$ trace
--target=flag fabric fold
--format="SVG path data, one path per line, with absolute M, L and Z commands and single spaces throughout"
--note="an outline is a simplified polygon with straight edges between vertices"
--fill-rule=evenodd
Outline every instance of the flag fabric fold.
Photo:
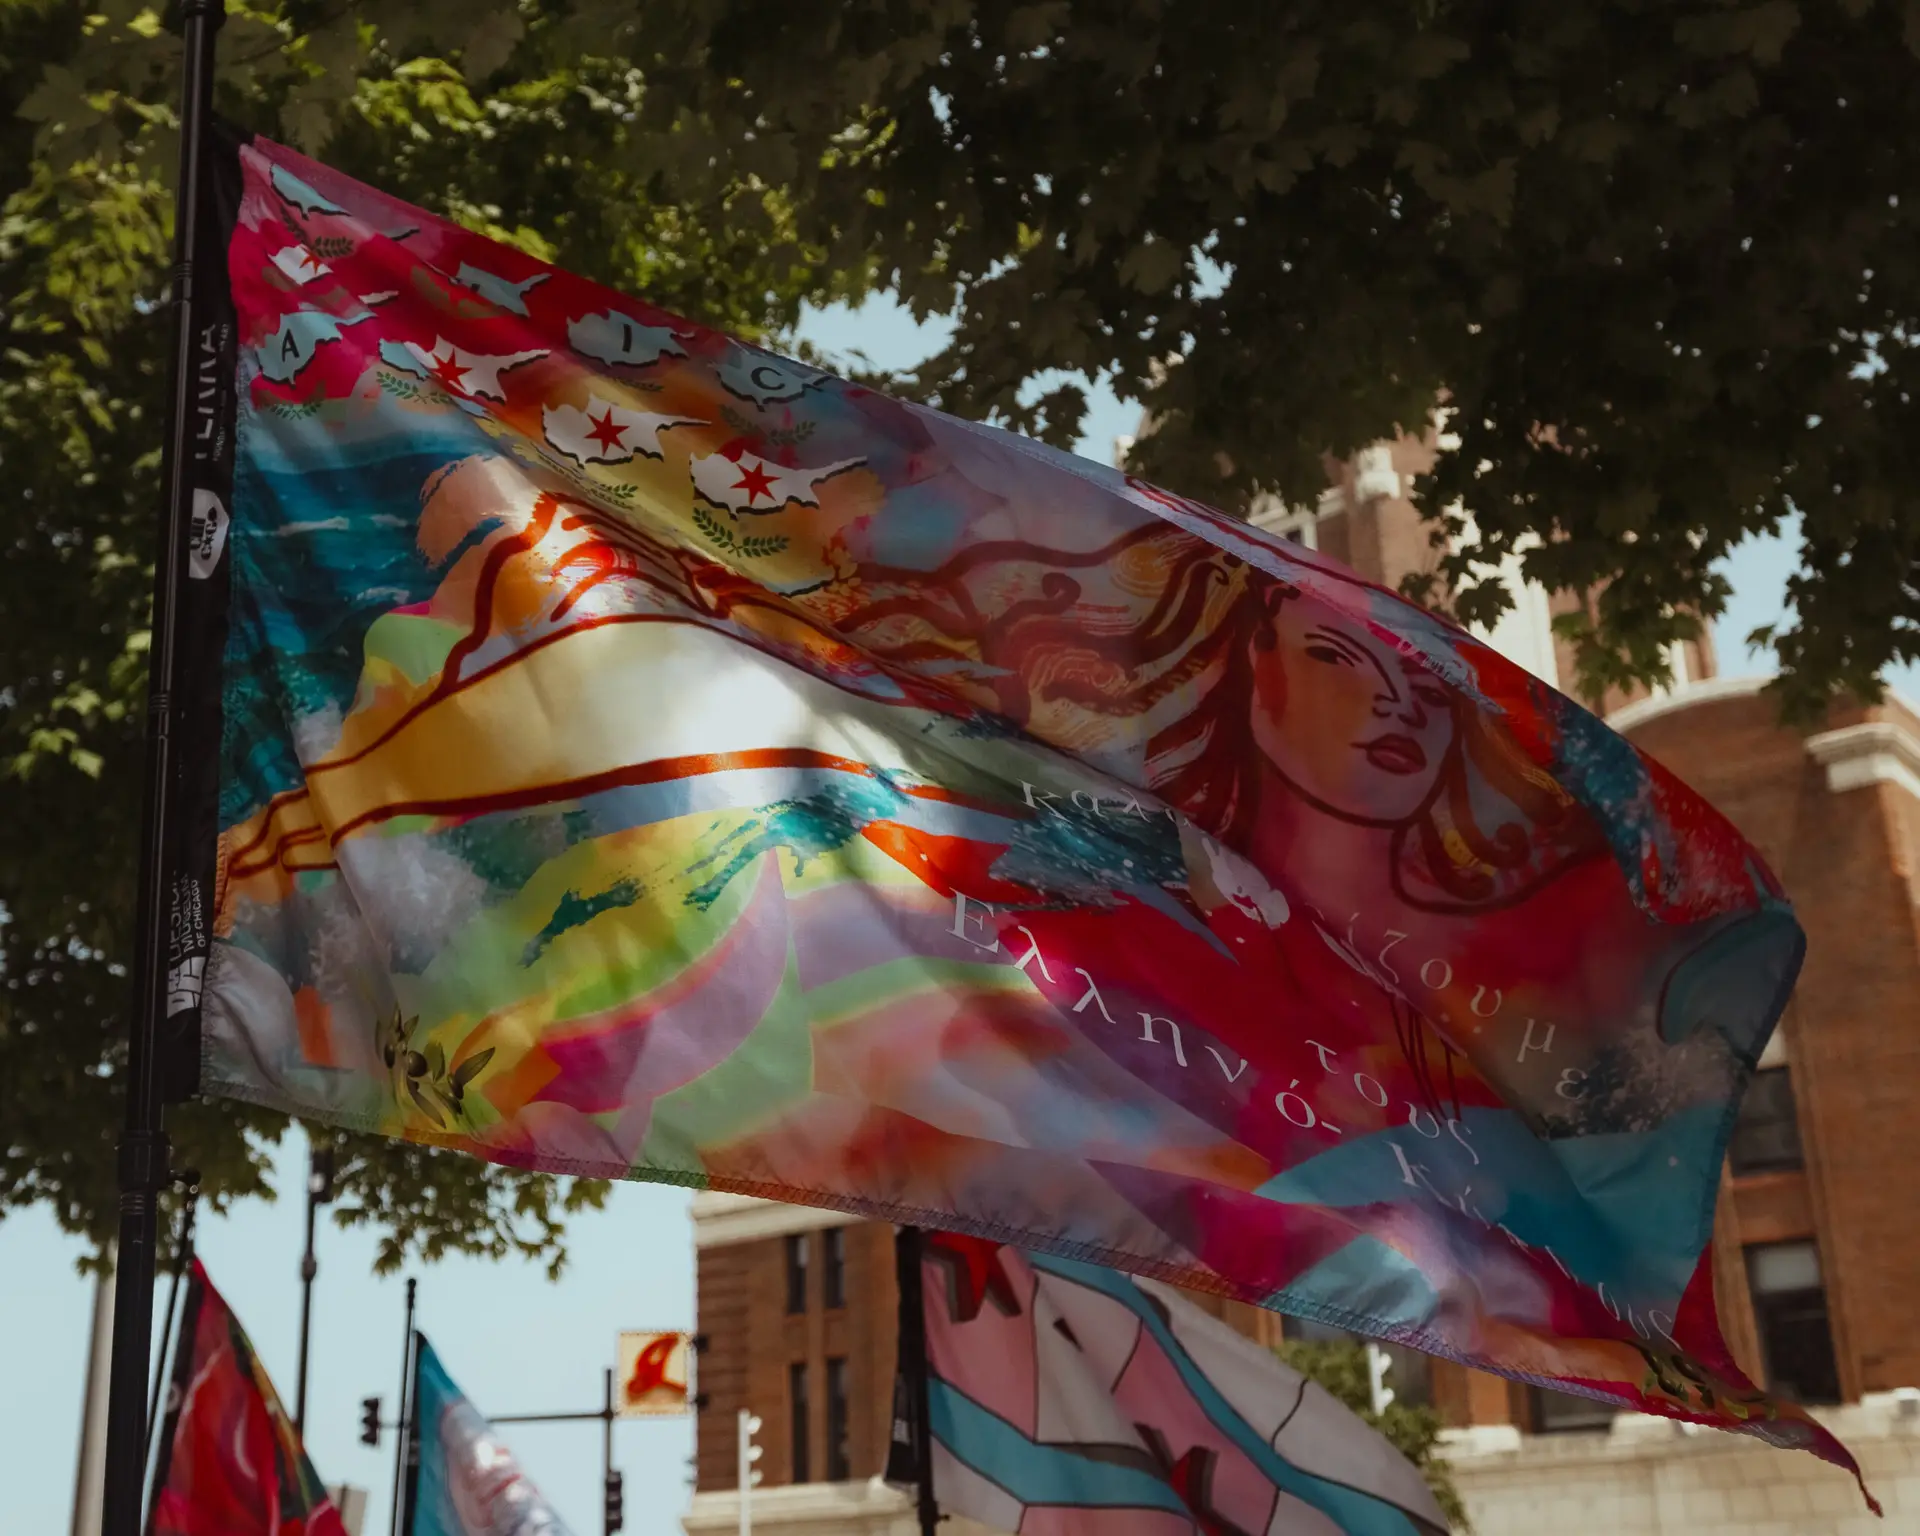
M 921 1285 L 903 1285 L 902 1357 L 918 1328 L 924 1341 L 925 1384 L 906 1383 L 901 1398 L 928 1416 L 918 1455 L 912 1450 L 914 1425 L 897 1420 L 888 1481 L 913 1484 L 929 1470 L 939 1510 L 1015 1536 L 1270 1536 L 1444 1536 L 1449 1524 L 1419 1470 L 1383 1437 L 1322 1388 L 1164 1284 L 1081 1262 L 1018 1250 L 962 1234 L 934 1233 L 903 1249 L 902 1263 L 920 1266 Z
M 549 267 L 259 139 L 224 156 L 235 377 L 230 500 L 207 518 L 203 676 L 217 678 L 220 725 L 197 769 L 218 837 L 199 1019 L 204 1089 L 525 1167 L 708 1186 L 954 1229 L 1187 1283 L 1572 1391 L 1838 1452 L 1804 1414 L 1753 1389 L 1720 1340 L 1706 1258 L 1719 1163 L 1738 1098 L 1798 971 L 1802 934 L 1765 864 L 1721 816 L 1601 723 L 1458 628 L 1306 550 L 1118 472 L 857 387 Z
M 154 1492 L 146 1529 L 151 1536 L 346 1536 L 342 1522 L 240 1324 L 195 1259 L 186 1282 L 177 1348 L 154 1476 Z
M 416 1335 L 412 1420 L 417 1455 L 411 1459 L 405 1536 L 568 1536 L 568 1527 L 525 1474 L 494 1428 L 455 1385 L 424 1336 Z

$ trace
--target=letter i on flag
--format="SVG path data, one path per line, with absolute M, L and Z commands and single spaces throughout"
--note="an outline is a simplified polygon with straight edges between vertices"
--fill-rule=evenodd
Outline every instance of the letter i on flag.
M 910 1487 L 929 1477 L 937 1507 L 995 1531 L 1073 1536 L 1443 1536 L 1449 1525 L 1420 1472 L 1385 1439 L 1328 1393 L 1164 1284 L 1081 1262 L 1029 1253 L 963 1234 L 901 1234 L 902 1358 L 920 1348 L 923 1382 L 903 1381 L 887 1479 Z
M 707 1186 L 948 1228 L 1187 1283 L 1620 1405 L 1749 1431 L 1846 1459 L 1815 1421 L 1742 1377 L 1715 1322 L 1707 1239 L 1731 1115 L 1799 968 L 1802 933 L 1761 857 L 1709 806 L 1591 716 L 1459 629 L 1317 555 L 1113 470 L 857 387 L 575 277 L 257 139 L 226 144 L 201 224 L 227 362 L 209 498 L 182 619 L 200 690 L 189 698 L 174 1007 L 206 1090 L 523 1167 Z
M 180 1334 L 158 1455 L 147 1536 L 345 1536 L 345 1528 L 239 1323 L 196 1258 L 185 1289 Z

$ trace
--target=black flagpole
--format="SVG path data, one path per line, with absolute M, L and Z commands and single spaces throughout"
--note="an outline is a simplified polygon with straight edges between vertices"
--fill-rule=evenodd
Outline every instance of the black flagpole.
M 168 911 L 167 848 L 174 774 L 170 735 L 177 678 L 177 601 L 186 561 L 191 514 L 190 447 L 194 326 L 193 262 L 201 193 L 203 151 L 210 119 L 216 34 L 224 18 L 224 0 L 181 0 L 184 60 L 172 293 L 174 338 L 169 434 L 162 451 L 165 494 L 155 566 L 141 858 L 125 1120 L 118 1151 L 120 1213 L 103 1497 L 103 1536 L 139 1536 L 147 1445 L 146 1422 L 156 1263 L 158 1199 L 169 1178 L 169 1149 L 163 1127 L 163 1092 L 159 1035 L 164 1014 Z
M 604 1376 L 604 1390 L 602 1418 L 603 1462 L 602 1492 L 603 1498 L 603 1536 L 614 1536 L 621 1527 L 614 1522 L 612 1501 L 609 1495 L 613 1485 L 613 1427 L 615 1418 L 614 1375 L 612 1368 L 606 1368 Z
M 317 1139 L 323 1133 L 310 1130 L 306 1204 L 305 1247 L 299 1271 L 302 1285 L 294 1419 L 296 1430 L 304 1440 L 305 1431 L 313 1290 L 317 1271 L 315 1244 L 317 1207 L 333 1201 L 334 1152 L 331 1145 L 324 1145 Z
M 421 1460 L 419 1412 L 418 1401 L 419 1375 L 425 1341 L 423 1334 L 416 1330 L 412 1340 L 412 1371 L 404 1439 L 406 1450 L 404 1488 L 400 1536 L 413 1536 Z
M 159 1367 L 155 1372 L 147 1415 L 148 1439 L 145 1455 L 146 1464 L 150 1469 L 153 1462 L 162 1391 L 168 1376 L 168 1365 L 173 1328 L 184 1277 L 193 1254 L 199 1185 L 197 1173 L 187 1172 L 180 1176 L 186 1191 L 180 1235 L 176 1244 L 172 1277 L 161 1331 Z
M 910 1398 L 910 1429 L 916 1478 L 916 1515 L 921 1536 L 935 1536 L 941 1518 L 933 1486 L 929 1391 L 929 1366 L 925 1320 L 923 1273 L 923 1233 L 916 1227 L 903 1227 L 897 1237 L 897 1275 L 901 1298 L 900 1367 Z
M 403 1507 L 407 1501 L 409 1450 L 412 1425 L 417 1333 L 414 1326 L 417 1282 L 410 1277 L 406 1282 L 406 1305 L 402 1368 L 398 1402 L 398 1423 L 399 1439 L 396 1446 L 392 1502 L 390 1506 L 390 1536 L 402 1536 Z

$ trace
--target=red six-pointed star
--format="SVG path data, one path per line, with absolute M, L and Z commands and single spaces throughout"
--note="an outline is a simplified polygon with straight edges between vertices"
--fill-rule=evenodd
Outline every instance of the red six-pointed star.
M 773 500 L 771 488 L 773 480 L 763 466 L 742 467 L 742 478 L 731 488 L 747 490 L 749 506 L 760 496 L 766 496 L 768 500 Z
M 608 407 L 601 417 L 589 417 L 593 429 L 585 435 L 590 440 L 600 445 L 603 452 L 610 453 L 624 448 L 624 433 L 627 428 L 614 422 L 612 416 L 612 408 Z
M 432 355 L 432 377 L 449 389 L 464 392 L 464 378 L 469 368 L 457 365 L 455 348 L 449 347 L 448 354 L 443 358 L 437 352 Z

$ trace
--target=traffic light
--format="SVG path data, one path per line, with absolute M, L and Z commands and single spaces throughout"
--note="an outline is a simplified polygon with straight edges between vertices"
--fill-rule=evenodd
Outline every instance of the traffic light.
M 614 1469 L 606 1474 L 604 1489 L 604 1530 L 607 1536 L 613 1536 L 624 1527 L 623 1472 Z
M 335 1154 L 331 1147 L 317 1144 L 311 1147 L 308 1181 L 309 1192 L 315 1204 L 330 1204 L 334 1198 Z
M 359 1439 L 361 1444 L 377 1447 L 380 1441 L 380 1419 L 381 1399 L 378 1395 L 363 1399 L 361 1407 L 361 1427 Z
M 764 1456 L 763 1448 L 754 1442 L 754 1437 L 763 1426 L 762 1418 L 743 1408 L 738 1415 L 739 1435 L 739 1485 L 744 1489 L 760 1485 L 764 1474 L 755 1465 Z
M 1377 1414 L 1383 1412 L 1393 1401 L 1396 1395 L 1393 1389 L 1384 1383 L 1392 1364 L 1391 1358 L 1381 1346 L 1369 1342 L 1366 1346 L 1366 1354 L 1369 1378 L 1369 1397 L 1372 1411 Z

